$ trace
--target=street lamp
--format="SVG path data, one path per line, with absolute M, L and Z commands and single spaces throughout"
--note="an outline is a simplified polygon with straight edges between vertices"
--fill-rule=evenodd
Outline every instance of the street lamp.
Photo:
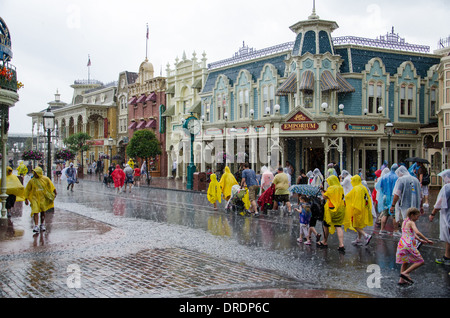
M 391 137 L 393 133 L 393 124 L 390 122 L 385 125 L 385 131 L 388 137 L 388 161 L 389 165 L 393 165 L 391 163 Z
M 44 130 L 47 130 L 47 144 L 48 148 L 47 161 L 47 176 L 50 180 L 52 176 L 51 173 L 51 133 L 54 129 L 55 123 L 55 116 L 52 112 L 50 106 L 43 115 L 43 122 Z

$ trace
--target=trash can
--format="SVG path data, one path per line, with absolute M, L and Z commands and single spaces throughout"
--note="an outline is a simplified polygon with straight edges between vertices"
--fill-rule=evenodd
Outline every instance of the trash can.
M 206 191 L 207 189 L 207 182 L 206 173 L 202 172 L 195 172 L 193 175 L 193 190 L 198 191 Z

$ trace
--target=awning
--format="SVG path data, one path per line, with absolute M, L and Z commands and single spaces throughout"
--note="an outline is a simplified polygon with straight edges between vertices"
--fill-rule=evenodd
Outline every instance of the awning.
M 189 112 L 196 113 L 200 114 L 201 112 L 201 101 L 197 101 L 188 111 Z
M 134 120 L 132 123 L 131 121 L 131 123 L 128 127 L 129 130 L 134 130 L 136 128 L 137 124 Z
M 146 98 L 146 102 L 150 101 L 155 102 L 156 102 L 156 98 L 157 98 L 156 94 L 153 92 Z
M 327 70 L 324 70 L 321 76 L 321 90 L 323 91 L 338 90 L 340 89 L 339 85 L 335 79 L 334 78 L 331 72 Z
M 278 89 L 276 93 L 276 95 L 287 95 L 291 93 L 295 93 L 296 92 L 297 76 L 296 72 L 293 72 Z
M 355 92 L 355 88 L 339 73 L 338 72 L 336 78 L 340 88 L 338 91 L 338 93 L 346 93 Z
M 302 75 L 302 76 L 299 87 L 300 90 L 308 90 L 313 91 L 314 89 L 314 75 L 312 71 L 305 71 Z
M 139 103 L 144 103 L 145 99 L 146 99 L 146 95 L 144 94 L 143 94 L 137 99 L 136 104 Z
M 174 95 L 175 93 L 175 85 L 173 85 L 165 92 L 168 94 Z
M 173 116 L 175 113 L 175 107 L 174 105 L 170 107 L 161 115 L 164 116 Z
M 137 125 L 136 129 L 141 129 L 145 127 L 146 123 L 146 122 L 145 120 L 141 120 L 139 124 Z
M 151 119 L 146 123 L 145 128 L 156 128 L 156 120 L 152 119 Z
M 197 79 L 199 80 L 196 80 L 192 86 L 193 89 L 201 89 L 202 87 L 202 79 Z
M 131 105 L 136 105 L 137 103 L 136 104 L 137 98 L 138 97 L 134 96 L 129 100 L 128 104 Z

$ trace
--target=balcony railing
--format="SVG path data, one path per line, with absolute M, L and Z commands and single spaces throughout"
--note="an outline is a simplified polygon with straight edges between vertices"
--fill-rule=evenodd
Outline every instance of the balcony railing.
M 4 64 L 0 64 L 0 88 L 2 89 L 9 90 L 15 92 L 17 92 L 18 87 L 17 86 L 17 75 L 15 66 L 12 65 L 8 63 L 2 63 Z

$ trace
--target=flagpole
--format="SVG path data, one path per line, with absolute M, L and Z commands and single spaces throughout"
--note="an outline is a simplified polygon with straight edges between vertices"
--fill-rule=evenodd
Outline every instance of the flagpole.
M 88 55 L 88 66 L 87 64 L 88 68 L 88 84 L 90 84 L 90 68 L 91 64 L 90 59 L 90 55 Z
M 149 31 L 148 24 L 147 22 L 147 26 L 146 41 L 146 61 L 148 57 L 148 47 Z

